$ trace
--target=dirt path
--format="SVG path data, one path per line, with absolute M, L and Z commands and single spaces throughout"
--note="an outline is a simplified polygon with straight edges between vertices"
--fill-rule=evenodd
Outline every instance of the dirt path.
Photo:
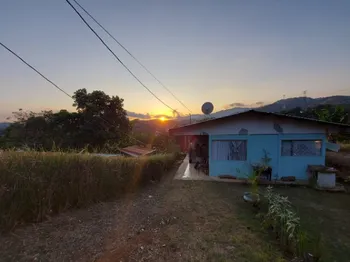
M 247 189 L 238 185 L 204 181 L 186 181 L 172 180 L 173 173 L 161 183 L 152 185 L 144 190 L 116 201 L 96 205 L 86 209 L 67 212 L 42 223 L 17 229 L 11 234 L 0 236 L 0 261 L 6 261 L 181 261 L 280 261 L 281 255 L 276 248 L 268 244 L 245 225 L 237 209 L 241 201 L 242 192 Z

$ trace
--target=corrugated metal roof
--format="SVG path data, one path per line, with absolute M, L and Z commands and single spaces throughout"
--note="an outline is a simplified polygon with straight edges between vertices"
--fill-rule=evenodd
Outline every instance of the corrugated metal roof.
M 222 118 L 217 118 L 202 122 L 183 126 L 170 129 L 169 130 L 170 133 L 177 130 L 184 128 L 190 127 L 194 127 L 206 124 L 207 123 L 222 120 L 226 120 L 247 114 L 255 114 L 266 115 L 270 115 L 282 118 L 286 118 L 298 120 L 303 121 L 314 122 L 327 125 L 330 125 L 342 127 L 350 127 L 350 125 L 349 124 L 345 124 L 330 122 L 315 119 L 296 116 L 288 115 L 277 113 L 268 112 L 253 110 L 250 110 L 246 111 L 227 116 L 221 117 Z
M 132 145 L 134 146 L 130 146 L 120 149 L 120 152 L 130 155 L 135 157 L 148 155 L 156 151 L 153 149 L 138 146 L 136 145 Z

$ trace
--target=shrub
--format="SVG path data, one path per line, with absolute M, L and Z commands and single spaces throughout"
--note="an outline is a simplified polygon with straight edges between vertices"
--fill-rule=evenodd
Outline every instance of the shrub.
M 102 201 L 133 191 L 144 184 L 151 180 L 159 180 L 166 170 L 171 168 L 176 159 L 174 155 L 169 154 L 152 156 L 146 158 L 104 157 L 79 154 L 57 153 L 27 152 L 10 152 L 0 152 L 0 230 L 9 229 L 18 224 L 26 222 L 38 222 L 43 220 L 48 216 L 72 208 L 78 208 L 95 202 Z

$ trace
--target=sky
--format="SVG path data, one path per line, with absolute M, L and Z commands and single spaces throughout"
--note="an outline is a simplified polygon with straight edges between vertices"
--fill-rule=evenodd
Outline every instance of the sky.
M 252 1 L 142 0 L 119 1 L 115 0 L 79 0 L 82 5 L 185 104 L 195 113 L 199 113 L 204 102 L 211 101 L 216 111 L 235 105 L 251 106 L 271 103 L 284 97 L 300 96 L 305 89 L 309 97 L 318 97 L 332 95 L 350 95 L 350 1 L 312 1 Z M 0 0 L 0 41 L 7 45 L 63 89 L 70 94 L 83 87 L 89 91 L 98 90 L 123 98 L 125 109 L 141 117 L 151 115 L 172 114 L 171 110 L 160 103 L 125 70 L 82 22 L 67 3 L 63 0 Z M 0 120 L 4 119 L 19 108 L 36 111 L 47 109 L 57 110 L 62 109 L 74 110 L 71 99 L 53 87 L 0 46 Z M 112 40 L 88 19 L 119 57 L 152 91 L 173 108 L 184 114 L 190 113 Z

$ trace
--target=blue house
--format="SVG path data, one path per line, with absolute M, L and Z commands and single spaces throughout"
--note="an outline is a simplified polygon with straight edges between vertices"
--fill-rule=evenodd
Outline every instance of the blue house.
M 271 175 L 273 179 L 280 179 L 283 177 L 293 176 L 298 180 L 307 180 L 307 169 L 308 165 L 325 165 L 325 158 L 328 135 L 333 133 L 346 132 L 350 131 L 350 125 L 333 123 L 304 118 L 250 110 L 245 112 L 194 124 L 175 128 L 169 130 L 170 135 L 187 140 L 195 138 L 197 142 L 208 149 L 209 176 L 217 176 L 224 175 L 240 177 L 250 174 L 253 166 L 263 163 L 271 168 Z

